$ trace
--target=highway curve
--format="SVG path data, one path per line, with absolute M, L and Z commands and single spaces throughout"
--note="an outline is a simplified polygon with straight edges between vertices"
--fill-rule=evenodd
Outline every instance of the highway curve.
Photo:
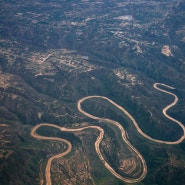
M 68 141 L 64 139 L 60 138 L 52 137 L 41 136 L 36 133 L 36 131 L 39 127 L 44 126 L 54 127 L 66 132 L 78 132 L 88 128 L 98 129 L 100 133 L 95 143 L 95 148 L 98 155 L 101 160 L 104 164 L 105 167 L 116 177 L 124 181 L 129 183 L 133 183 L 141 181 L 146 176 L 147 172 L 147 167 L 145 161 L 143 157 L 131 144 L 128 140 L 126 136 L 126 133 L 124 129 L 121 125 L 121 124 L 113 120 L 97 117 L 88 113 L 82 109 L 81 105 L 85 100 L 90 99 L 97 98 L 101 98 L 106 100 L 119 109 L 131 120 L 135 127 L 138 132 L 144 137 L 154 142 L 165 144 L 178 144 L 182 142 L 184 140 L 185 136 L 185 128 L 183 124 L 179 121 L 173 118 L 167 114 L 167 111 L 178 102 L 178 97 L 174 94 L 158 87 L 158 85 L 164 86 L 171 89 L 175 89 L 172 87 L 164 84 L 158 83 L 156 83 L 152 86 L 156 89 L 160 91 L 171 95 L 175 98 L 173 102 L 165 107 L 162 112 L 163 112 L 164 116 L 172 121 L 173 121 L 181 127 L 183 131 L 183 135 L 176 141 L 170 142 L 172 141 L 165 141 L 152 138 L 143 132 L 136 121 L 128 111 L 108 98 L 103 96 L 88 96 L 83 98 L 79 100 L 77 106 L 79 111 L 83 114 L 88 117 L 99 121 L 103 121 L 114 125 L 119 128 L 120 131 L 122 136 L 123 141 L 126 143 L 130 150 L 131 150 L 137 155 L 141 162 L 143 168 L 142 173 L 140 177 L 135 179 L 126 178 L 120 175 L 109 165 L 107 161 L 104 160 L 103 156 L 99 147 L 104 135 L 104 131 L 101 127 L 95 126 L 88 126 L 80 128 L 74 129 L 66 128 L 58 126 L 53 124 L 43 123 L 37 125 L 32 129 L 31 134 L 33 137 L 38 139 L 45 140 L 53 140 L 63 142 L 68 146 L 66 151 L 51 157 L 48 161 L 46 167 L 45 173 L 46 179 L 46 183 L 47 185 L 51 185 L 51 176 L 50 172 L 51 166 L 52 161 L 57 158 L 60 158 L 66 155 L 70 152 L 72 148 L 72 144 Z

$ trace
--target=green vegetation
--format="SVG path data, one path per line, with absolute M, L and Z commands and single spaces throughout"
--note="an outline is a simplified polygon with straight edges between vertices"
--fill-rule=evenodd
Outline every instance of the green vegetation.
M 94 95 L 106 96 L 126 109 L 135 118 L 143 132 L 154 138 L 159 139 L 173 141 L 177 139 L 182 135 L 182 130 L 174 123 L 163 116 L 162 109 L 172 101 L 174 97 L 159 92 L 152 87 L 155 82 L 165 83 L 177 89 L 169 90 L 178 96 L 179 102 L 167 113 L 184 124 L 185 120 L 185 49 L 185 20 L 184 1 L 171 0 L 137 1 L 110 0 L 72 1 L 40 0 L 28 1 L 22 0 L 12 1 L 0 0 L 0 8 L 0 113 L 0 185 L 21 184 L 39 184 L 40 179 L 44 179 L 44 171 L 47 160 L 52 154 L 61 152 L 65 147 L 62 143 L 36 140 L 30 136 L 31 128 L 40 123 L 51 123 L 70 128 L 77 128 L 86 125 L 100 125 L 105 131 L 104 142 L 110 141 L 110 151 L 101 143 L 102 152 L 105 158 L 121 173 L 118 167 L 119 159 L 133 156 L 124 148 L 119 131 L 113 126 L 103 123 L 99 123 L 81 114 L 77 108 L 77 101 L 85 96 Z M 118 121 L 124 127 L 127 132 L 129 140 L 145 158 L 148 169 L 148 173 L 145 179 L 136 185 L 171 185 L 182 184 L 185 180 L 184 168 L 185 160 L 185 142 L 172 146 L 168 146 L 151 142 L 140 136 L 128 118 L 117 109 L 104 100 L 90 99 L 83 103 L 83 109 L 94 115 Z M 53 180 L 57 185 L 57 179 L 67 178 L 72 179 L 78 168 L 79 161 L 84 161 L 87 167 L 83 177 L 92 176 L 92 179 L 87 177 L 85 182 L 77 175 L 78 183 L 82 185 L 91 184 L 103 185 L 116 185 L 127 184 L 113 177 L 100 161 L 94 148 L 94 143 L 99 135 L 97 131 L 89 129 L 79 133 L 65 133 L 53 128 L 42 127 L 38 130 L 39 134 L 44 135 L 64 138 L 70 141 L 73 145 L 74 150 L 66 158 L 59 161 L 54 161 L 52 168 Z M 117 155 L 121 151 L 120 158 Z

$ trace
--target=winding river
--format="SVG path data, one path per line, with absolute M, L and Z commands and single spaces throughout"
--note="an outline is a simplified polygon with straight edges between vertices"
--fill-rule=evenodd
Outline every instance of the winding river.
M 152 86 L 156 89 L 164 93 L 172 95 L 174 97 L 174 101 L 170 104 L 165 107 L 162 111 L 164 116 L 177 124 L 182 128 L 183 132 L 182 136 L 177 140 L 175 141 L 165 141 L 152 138 L 143 132 L 136 121 L 128 111 L 110 99 L 106 97 L 102 96 L 88 96 L 83 98 L 78 101 L 77 106 L 79 111 L 84 115 L 90 118 L 100 121 L 106 122 L 115 126 L 118 127 L 121 133 L 123 141 L 127 144 L 128 148 L 137 156 L 140 161 L 142 165 L 142 174 L 137 178 L 127 178 L 122 176 L 115 171 L 104 158 L 101 152 L 100 148 L 100 144 L 104 136 L 104 131 L 101 127 L 97 126 L 88 126 L 80 128 L 74 128 L 76 129 L 61 127 L 57 125 L 46 123 L 42 123 L 37 125 L 32 129 L 31 133 L 32 137 L 33 137 L 40 140 L 52 140 L 56 141 L 63 142 L 67 145 L 67 150 L 59 154 L 55 155 L 50 158 L 49 159 L 47 163 L 45 172 L 46 182 L 47 185 L 52 185 L 51 178 L 51 172 L 50 172 L 52 161 L 55 159 L 60 158 L 68 154 L 72 149 L 72 144 L 67 140 L 61 138 L 42 136 L 37 134 L 37 129 L 43 126 L 53 127 L 65 132 L 78 132 L 87 129 L 96 129 L 99 131 L 99 135 L 96 140 L 95 144 L 95 148 L 98 155 L 100 159 L 103 163 L 106 168 L 116 177 L 125 182 L 129 183 L 133 183 L 141 181 L 146 176 L 147 172 L 147 168 L 146 163 L 143 157 L 137 150 L 128 140 L 126 136 L 126 133 L 124 129 L 120 123 L 116 121 L 104 118 L 97 117 L 88 113 L 82 109 L 81 105 L 84 101 L 88 99 L 92 99 L 101 98 L 106 100 L 119 109 L 131 120 L 135 127 L 138 132 L 144 137 L 154 142 L 171 145 L 174 144 L 178 144 L 182 142 L 184 140 L 185 136 L 185 126 L 179 121 L 173 118 L 167 114 L 167 111 L 178 102 L 178 97 L 174 94 L 166 90 L 160 88 L 159 86 L 163 86 L 168 88 L 170 89 L 174 89 L 174 88 L 165 84 L 160 83 L 156 83 Z

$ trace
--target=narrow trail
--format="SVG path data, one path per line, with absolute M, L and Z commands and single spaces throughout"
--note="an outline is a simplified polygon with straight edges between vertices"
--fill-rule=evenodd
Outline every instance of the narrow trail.
M 112 124 L 119 128 L 120 131 L 122 136 L 123 141 L 127 144 L 128 148 L 138 157 L 142 165 L 142 174 L 137 178 L 126 178 L 117 173 L 108 163 L 103 157 L 103 156 L 100 149 L 100 144 L 102 140 L 104 135 L 104 131 L 101 127 L 97 126 L 88 126 L 80 128 L 72 129 L 74 128 L 69 128 L 61 127 L 57 125 L 46 123 L 42 123 L 37 125 L 32 129 L 31 134 L 34 138 L 42 140 L 50 140 L 63 142 L 68 145 L 67 146 L 67 150 L 59 154 L 55 155 L 50 158 L 49 159 L 47 163 L 45 172 L 46 180 L 46 185 L 52 185 L 51 178 L 51 172 L 50 172 L 52 161 L 55 159 L 60 158 L 68 154 L 72 149 L 72 144 L 67 140 L 60 138 L 53 137 L 41 136 L 36 133 L 37 129 L 43 126 L 53 127 L 65 132 L 77 132 L 81 131 L 85 129 L 96 129 L 99 131 L 99 135 L 96 140 L 95 144 L 95 148 L 98 155 L 100 159 L 103 163 L 106 168 L 116 177 L 125 182 L 129 183 L 133 183 L 141 181 L 146 176 L 147 172 L 147 168 L 146 163 L 143 157 L 132 144 L 128 141 L 125 130 L 124 129 L 121 124 L 116 121 L 104 118 L 97 117 L 88 113 L 82 109 L 81 105 L 84 101 L 88 99 L 99 98 L 104 99 L 106 100 L 119 109 L 131 120 L 135 127 L 138 132 L 144 137 L 154 142 L 172 145 L 181 143 L 185 138 L 185 126 L 179 121 L 173 118 L 167 114 L 167 111 L 172 107 L 178 102 L 178 97 L 174 94 L 158 87 L 158 85 L 164 86 L 170 89 L 175 89 L 172 87 L 164 84 L 158 83 L 156 83 L 152 86 L 156 89 L 160 91 L 171 95 L 175 98 L 173 102 L 165 107 L 162 111 L 163 115 L 167 118 L 179 125 L 182 129 L 183 131 L 183 135 L 176 141 L 166 141 L 155 139 L 149 136 L 143 132 L 136 121 L 128 111 L 110 99 L 106 97 L 102 96 L 88 96 L 83 98 L 78 101 L 77 106 L 79 111 L 86 116 L 93 119 L 100 121 L 106 122 L 110 124 Z

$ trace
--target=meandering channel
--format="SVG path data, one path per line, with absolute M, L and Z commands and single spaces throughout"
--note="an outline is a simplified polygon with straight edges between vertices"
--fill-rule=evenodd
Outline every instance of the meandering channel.
M 135 153 L 139 159 L 142 165 L 142 174 L 137 178 L 127 178 L 122 176 L 115 171 L 104 158 L 101 152 L 100 148 L 100 144 L 102 140 L 104 135 L 104 131 L 101 127 L 97 126 L 88 126 L 80 128 L 67 128 L 61 127 L 57 125 L 46 123 L 42 123 L 37 125 L 32 129 L 31 134 L 34 138 L 42 140 L 51 140 L 63 142 L 67 145 L 67 150 L 48 159 L 45 172 L 46 180 L 46 184 L 48 185 L 52 185 L 51 178 L 51 172 L 50 172 L 52 161 L 55 159 L 60 158 L 66 155 L 70 152 L 72 148 L 72 144 L 67 140 L 61 138 L 42 136 L 37 134 L 37 129 L 43 126 L 53 127 L 57 128 L 62 131 L 69 132 L 77 132 L 81 131 L 85 129 L 95 129 L 99 130 L 99 135 L 95 143 L 95 148 L 98 155 L 101 160 L 106 168 L 116 177 L 122 180 L 123 181 L 130 183 L 138 182 L 142 180 L 146 176 L 147 172 L 147 167 L 145 161 L 143 157 L 131 144 L 128 140 L 126 136 L 126 133 L 124 129 L 121 124 L 116 121 L 104 118 L 97 117 L 88 113 L 82 109 L 81 105 L 85 100 L 95 98 L 101 98 L 106 100 L 119 109 L 131 120 L 135 127 L 138 132 L 144 137 L 154 142 L 165 144 L 178 144 L 182 142 L 184 140 L 185 136 L 185 128 L 183 124 L 179 121 L 173 118 L 167 114 L 167 111 L 178 102 L 178 97 L 174 94 L 166 90 L 160 88 L 158 85 L 163 86 L 164 86 L 170 89 L 174 89 L 174 88 L 165 84 L 157 83 L 156 83 L 152 86 L 156 89 L 160 91 L 171 95 L 174 96 L 174 101 L 170 104 L 165 107 L 162 111 L 165 117 L 169 119 L 177 124 L 181 127 L 183 131 L 183 135 L 176 141 L 165 141 L 152 138 L 143 132 L 136 121 L 128 111 L 110 99 L 106 97 L 102 96 L 88 96 L 83 98 L 79 100 L 77 106 L 79 111 L 86 116 L 93 119 L 100 121 L 106 122 L 114 125 L 119 128 L 120 131 L 122 136 L 123 141 L 125 142 L 130 150 Z

